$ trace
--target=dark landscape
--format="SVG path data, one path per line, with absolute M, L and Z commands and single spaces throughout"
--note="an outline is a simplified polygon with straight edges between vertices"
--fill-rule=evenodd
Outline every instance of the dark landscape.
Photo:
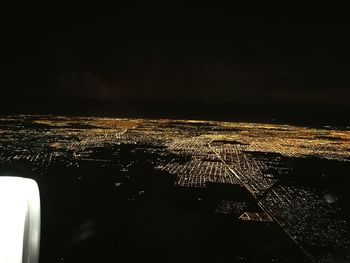
M 350 98 L 350 8 L 289 6 L 285 8 L 245 8 L 235 1 L 228 5 L 153 2 L 113 1 L 114 6 L 56 2 L 38 3 L 29 1 L 25 4 L 14 2 L 3 6 L 0 18 L 0 176 L 30 177 L 38 183 L 41 200 L 41 226 L 40 263 L 138 262 L 245 263 L 305 262 L 316 263 L 350 262 Z M 0 199 L 14 207 L 13 197 Z

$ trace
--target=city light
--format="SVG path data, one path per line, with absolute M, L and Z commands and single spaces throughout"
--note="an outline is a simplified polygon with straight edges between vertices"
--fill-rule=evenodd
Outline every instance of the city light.
M 317 248 L 345 249 L 349 247 L 348 230 L 348 222 L 338 195 L 325 191 L 324 186 L 319 187 L 332 171 L 328 166 L 332 164 L 342 167 L 350 162 L 350 130 L 330 127 L 306 127 L 278 124 L 228 122 L 186 120 L 161 120 L 79 117 L 27 116 L 10 116 L 0 119 L 2 126 L 0 130 L 0 162 L 4 164 L 25 164 L 41 176 L 45 177 L 46 171 L 53 170 L 58 167 L 68 167 L 77 171 L 92 167 L 109 168 L 126 177 L 113 180 L 111 184 L 115 191 L 125 188 L 133 180 L 132 175 L 144 167 L 135 167 L 141 159 L 162 175 L 175 178 L 174 187 L 190 189 L 214 189 L 218 195 L 218 202 L 213 212 L 245 221 L 273 222 L 283 229 L 287 235 L 305 251 L 312 253 Z M 134 194 L 127 197 L 127 202 L 134 202 L 148 193 L 139 188 Z M 252 211 L 248 204 L 252 199 L 256 204 L 256 211 Z M 84 182 L 84 173 L 76 176 L 77 181 Z M 231 194 L 235 192 L 240 199 L 235 201 Z M 225 190 L 229 196 L 224 196 Z

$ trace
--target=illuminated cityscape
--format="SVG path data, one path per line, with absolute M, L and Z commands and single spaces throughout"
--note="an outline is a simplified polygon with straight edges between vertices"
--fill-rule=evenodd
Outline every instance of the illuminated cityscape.
M 276 231 L 289 242 L 285 249 L 300 253 L 294 255 L 299 262 L 346 262 L 350 260 L 349 217 L 348 190 L 344 188 L 348 179 L 350 155 L 350 130 L 331 127 L 315 128 L 276 124 L 220 122 L 215 121 L 131 119 L 85 117 L 44 116 L 20 115 L 16 116 L 3 116 L 0 120 L 0 162 L 5 168 L 2 173 L 13 173 L 12 167 L 25 167 L 29 177 L 33 177 L 44 186 L 50 196 L 49 177 L 67 180 L 67 195 L 80 187 L 76 183 L 90 182 L 93 186 L 97 177 L 109 184 L 105 191 L 122 192 L 118 198 L 125 200 L 124 213 L 133 207 L 137 210 L 137 202 L 146 202 L 147 198 L 156 199 L 154 185 L 165 186 L 174 194 L 169 198 L 179 207 L 192 205 L 200 210 L 200 214 L 227 224 L 238 225 L 253 239 L 259 234 L 259 226 L 270 232 Z M 98 231 L 98 224 L 93 220 L 85 224 L 70 241 L 76 244 L 83 240 L 86 244 Z M 250 249 L 225 253 L 238 262 L 250 262 Z M 278 255 L 279 247 L 272 251 L 259 252 L 275 262 L 298 262 L 285 260 L 288 254 Z M 109 200 L 110 205 L 116 209 L 122 201 Z M 337 188 L 327 189 L 329 181 L 337 182 Z M 66 252 L 59 256 L 70 262 Z M 155 177 L 147 177 L 146 173 L 153 173 Z M 65 189 L 61 188 L 60 196 L 65 194 Z M 236 235 L 237 242 L 242 238 Z M 94 174 L 94 179 L 87 174 Z

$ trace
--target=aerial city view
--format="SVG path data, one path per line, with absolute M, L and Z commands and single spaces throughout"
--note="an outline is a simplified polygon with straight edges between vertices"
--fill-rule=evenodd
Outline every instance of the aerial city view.
M 0 50 L 0 263 L 159 263 L 350 263 L 350 8 L 340 7 L 242 7 L 236 0 L 226 4 L 201 3 L 114 1 L 112 6 L 83 3 L 18 3 L 11 0 L 0 15 L 1 46 Z
M 18 174 L 35 179 L 42 190 L 42 235 L 41 256 L 43 262 L 93 262 L 113 256 L 120 259 L 147 260 L 158 262 L 172 254 L 175 262 L 197 262 L 199 255 L 209 262 L 329 262 L 348 262 L 349 258 L 349 225 L 350 219 L 349 192 L 345 185 L 349 184 L 348 174 L 350 162 L 350 130 L 341 130 L 330 127 L 316 128 L 273 124 L 161 119 L 140 119 L 18 115 L 0 117 L 0 157 L 2 173 L 13 175 Z

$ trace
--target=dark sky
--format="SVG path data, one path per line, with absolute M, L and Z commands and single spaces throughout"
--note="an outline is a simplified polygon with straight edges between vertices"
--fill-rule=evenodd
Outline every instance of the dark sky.
M 347 122 L 345 115 L 349 113 L 350 89 L 350 64 L 349 9 L 244 9 L 233 6 L 216 8 L 212 6 L 150 5 L 134 4 L 112 8 L 103 8 L 92 6 L 13 6 L 3 10 L 1 21 L 2 42 L 1 49 L 1 111 L 6 112 L 21 112 L 124 115 L 141 116 L 188 117 L 228 119 L 250 119 L 277 118 L 291 120 L 306 116 L 306 121 L 326 116 L 325 120 L 343 119 Z

